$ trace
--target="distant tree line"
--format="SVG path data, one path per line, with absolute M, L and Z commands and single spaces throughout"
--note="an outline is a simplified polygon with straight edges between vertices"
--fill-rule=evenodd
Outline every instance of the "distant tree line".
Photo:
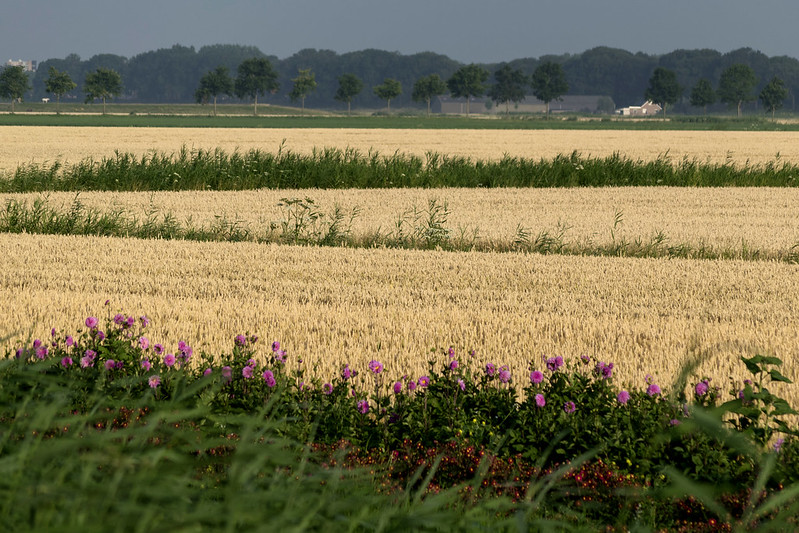
M 662 55 L 650 55 L 606 47 L 597 47 L 578 54 L 552 55 L 489 64 L 465 65 L 442 55 L 429 52 L 408 55 L 372 49 L 342 54 L 327 50 L 305 49 L 283 60 L 265 54 L 253 46 L 219 45 L 195 47 L 176 46 L 143 53 L 128 59 L 119 55 L 101 54 L 84 61 L 74 53 L 63 59 L 50 59 L 40 62 L 26 97 L 37 99 L 58 94 L 59 99 L 72 98 L 82 101 L 90 97 L 103 98 L 87 89 L 86 76 L 102 69 L 118 73 L 122 82 L 117 98 L 132 102 L 185 103 L 201 100 L 212 104 L 220 98 L 224 101 L 236 100 L 283 105 L 299 102 L 302 106 L 333 109 L 427 106 L 437 94 L 486 95 L 506 109 L 525 95 L 537 95 L 546 102 L 548 96 L 561 90 L 546 83 L 567 82 L 568 94 L 580 95 L 591 94 L 610 96 L 618 106 L 639 104 L 647 97 L 658 101 L 671 112 L 696 112 L 697 107 L 706 110 L 727 106 L 737 109 L 755 103 L 772 112 L 782 106 L 794 111 L 799 87 L 799 60 L 785 56 L 769 57 L 748 47 L 723 54 L 714 50 L 678 50 Z M 271 73 L 267 90 L 253 92 L 238 81 L 242 64 L 255 59 L 268 61 Z M 736 65 L 744 65 L 753 76 L 746 81 L 751 86 L 745 98 L 733 102 L 734 95 L 724 93 L 732 83 L 722 83 L 722 75 Z M 76 83 L 75 87 L 59 94 L 47 88 L 51 67 Z M 234 87 L 218 86 L 209 73 L 227 74 Z M 562 71 L 563 80 L 552 79 L 543 66 Z M 739 81 L 744 74 L 738 70 L 732 78 Z M 483 90 L 476 92 L 470 82 L 476 83 Z M 460 74 L 470 74 L 473 78 L 459 79 Z M 760 97 L 767 88 L 768 102 Z M 784 94 L 779 103 L 773 100 Z

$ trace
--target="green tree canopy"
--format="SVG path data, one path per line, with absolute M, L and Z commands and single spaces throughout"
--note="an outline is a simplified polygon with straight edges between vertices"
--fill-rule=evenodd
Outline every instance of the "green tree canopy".
M 788 97 L 788 92 L 782 79 L 775 76 L 771 80 L 762 90 L 758 98 L 763 102 L 765 108 L 771 111 L 772 117 L 773 120 L 776 109 L 782 108 L 784 100 Z
M 207 102 L 209 98 L 213 98 L 213 115 L 217 116 L 217 97 L 220 95 L 232 95 L 233 91 L 233 81 L 226 66 L 220 65 L 215 70 L 207 72 L 200 80 L 199 85 L 195 92 L 195 100 L 199 103 L 203 103 Z
M 483 68 L 473 64 L 459 68 L 447 81 L 447 86 L 452 96 L 456 98 L 465 97 L 467 104 L 467 117 L 470 112 L 470 98 L 476 96 L 482 96 L 486 91 L 485 83 L 489 76 L 489 72 Z
M 22 66 L 6 66 L 0 73 L 0 97 L 11 99 L 11 112 L 14 113 L 14 105 L 16 100 L 21 100 L 26 92 L 31 88 L 30 81 Z
M 68 73 L 60 71 L 51 66 L 49 69 L 49 76 L 45 82 L 45 87 L 47 92 L 55 95 L 57 99 L 56 110 L 57 115 L 60 111 L 60 100 L 61 96 L 76 88 L 77 84 L 72 79 Z
M 414 83 L 412 98 L 414 102 L 426 102 L 427 106 L 427 116 L 429 116 L 431 111 L 431 101 L 433 97 L 447 93 L 447 86 L 438 74 L 431 74 L 420 78 Z
M 294 101 L 300 99 L 302 103 L 302 111 L 304 115 L 304 102 L 307 95 L 315 90 L 317 86 L 314 73 L 309 69 L 300 69 L 296 78 L 292 79 L 293 87 L 289 95 L 291 100 Z
M 658 104 L 662 107 L 664 118 L 665 118 L 668 105 L 676 103 L 682 94 L 683 88 L 678 84 L 676 74 L 674 71 L 661 67 L 657 67 L 649 81 L 649 85 L 644 94 L 645 99 L 649 100 Z
M 103 103 L 103 115 L 106 115 L 106 100 L 122 93 L 122 84 L 121 77 L 116 71 L 100 67 L 93 72 L 86 73 L 83 91 L 86 95 L 86 102 L 88 103 L 96 99 L 101 99 Z
M 237 77 L 235 81 L 235 93 L 240 98 L 253 98 L 254 102 L 254 114 L 257 115 L 258 94 L 263 95 L 268 92 L 276 91 L 279 89 L 278 76 L 268 59 L 264 58 L 249 58 L 240 63 L 237 69 Z
M 537 98 L 546 103 L 546 114 L 548 119 L 550 110 L 550 101 L 558 99 L 569 90 L 569 86 L 566 80 L 565 73 L 562 67 L 559 63 L 547 62 L 538 66 L 533 74 L 531 82 L 533 93 Z
M 362 80 L 352 73 L 346 73 L 338 77 L 339 85 L 334 97 L 336 101 L 347 102 L 348 115 L 350 115 L 352 99 L 360 93 L 363 88 L 363 84 Z
M 690 95 L 690 105 L 697 107 L 702 107 L 705 114 L 707 113 L 707 106 L 715 103 L 717 96 L 709 80 L 705 78 L 701 78 L 693 88 Z
M 506 115 L 509 114 L 509 102 L 519 102 L 525 98 L 525 88 L 529 82 L 528 77 L 519 69 L 512 69 L 509 65 L 505 64 L 493 74 L 496 82 L 488 91 L 488 95 L 495 103 L 500 104 L 504 103 L 506 107 Z
M 741 117 L 741 109 L 744 102 L 754 101 L 755 97 L 753 93 L 757 80 L 753 69 L 747 65 L 741 63 L 732 65 L 722 72 L 717 93 L 720 101 L 731 106 L 736 104 L 737 108 L 737 116 Z
M 387 101 L 387 109 L 390 114 L 390 103 L 391 99 L 395 98 L 401 94 L 402 94 L 401 82 L 391 78 L 386 78 L 382 84 L 374 87 L 373 90 L 375 95 L 382 99 Z

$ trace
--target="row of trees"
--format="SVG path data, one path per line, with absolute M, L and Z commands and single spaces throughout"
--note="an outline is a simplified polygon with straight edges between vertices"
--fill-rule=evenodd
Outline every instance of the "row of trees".
M 742 104 L 756 100 L 755 89 L 758 81 L 753 69 L 746 64 L 736 64 L 730 66 L 721 73 L 718 89 L 714 90 L 710 81 L 705 78 L 699 79 L 690 92 L 690 105 L 698 107 L 702 107 L 706 114 L 708 105 L 714 104 L 717 100 L 730 106 L 736 107 L 738 118 L 742 113 Z M 663 67 L 657 67 L 649 81 L 649 85 L 645 92 L 645 98 L 659 104 L 666 116 L 667 106 L 677 103 L 685 90 L 678 82 L 676 72 Z M 789 92 L 781 78 L 775 76 L 763 88 L 757 97 L 763 104 L 766 110 L 770 111 L 773 117 L 776 110 L 781 108 Z
M 506 64 L 495 73 L 496 83 L 489 87 L 485 84 L 490 75 L 487 70 L 474 64 L 460 67 L 446 82 L 436 73 L 420 77 L 414 83 L 412 96 L 413 102 L 426 103 L 428 115 L 430 115 L 432 98 L 449 93 L 454 97 L 466 98 L 468 116 L 471 98 L 487 94 L 494 102 L 506 104 L 506 113 L 510 102 L 519 102 L 525 98 L 528 84 L 532 86 L 533 94 L 547 104 L 547 116 L 550 102 L 568 92 L 568 87 L 562 67 L 557 63 L 548 62 L 539 66 L 530 78 L 518 69 L 512 69 Z M 267 58 L 250 58 L 239 65 L 237 79 L 232 79 L 226 66 L 221 65 L 203 75 L 195 92 L 195 98 L 198 103 L 207 103 L 212 100 L 215 114 L 218 97 L 225 95 L 252 99 L 256 102 L 254 111 L 257 115 L 257 96 L 276 92 L 279 88 L 278 76 Z M 352 101 L 364 89 L 363 81 L 354 74 L 346 73 L 338 77 L 339 84 L 334 96 L 336 100 L 346 103 L 350 114 Z M 301 100 L 303 113 L 305 100 L 317 87 L 315 75 L 310 69 L 301 69 L 296 78 L 292 79 L 293 86 L 289 95 L 292 101 Z M 387 77 L 382 83 L 373 87 L 373 93 L 386 103 L 389 114 L 391 109 L 391 101 L 403 93 L 401 81 Z
M 99 68 L 95 71 L 86 74 L 83 89 L 87 103 L 99 98 L 103 103 L 103 115 L 106 111 L 106 100 L 122 93 L 121 77 L 118 73 L 109 69 Z M 30 80 L 22 66 L 10 66 L 3 69 L 0 73 L 0 97 L 11 100 L 11 111 L 14 112 L 14 103 L 22 99 L 25 93 L 31 89 Z M 48 93 L 57 97 L 56 111 L 59 112 L 61 97 L 75 89 L 77 85 L 68 73 L 59 71 L 50 66 L 48 77 L 45 81 L 45 86 Z
M 446 81 L 464 65 L 443 55 L 427 52 L 409 55 L 372 49 L 339 54 L 329 50 L 305 49 L 283 59 L 267 55 L 256 48 L 236 45 L 217 45 L 195 48 L 176 45 L 172 47 L 139 54 L 131 58 L 102 53 L 85 60 L 72 53 L 64 59 L 50 59 L 40 62 L 40 69 L 32 78 L 33 91 L 25 97 L 36 99 L 48 96 L 45 85 L 50 65 L 69 74 L 73 80 L 83 80 L 86 74 L 101 67 L 117 71 L 125 82 L 123 99 L 139 102 L 194 102 L 198 80 L 206 73 L 224 65 L 233 74 L 244 60 L 255 57 L 268 59 L 277 73 L 277 81 L 282 90 L 263 96 L 269 103 L 284 104 L 290 102 L 293 80 L 300 70 L 309 70 L 315 74 L 316 90 L 307 94 L 304 105 L 319 108 L 339 108 L 344 101 L 335 99 L 342 73 L 351 73 L 370 88 L 382 84 L 386 78 L 395 79 L 408 89 L 420 78 L 434 73 Z M 529 76 L 542 64 L 549 62 L 560 64 L 569 83 L 569 95 L 606 95 L 621 106 L 640 103 L 653 71 L 659 66 L 675 72 L 680 86 L 693 88 L 702 77 L 717 85 L 722 72 L 735 63 L 751 67 L 762 85 L 755 88 L 756 94 L 775 76 L 783 80 L 788 91 L 786 106 L 795 109 L 795 96 L 799 88 L 799 60 L 785 56 L 769 57 L 748 47 L 722 54 L 714 50 L 678 50 L 662 55 L 650 55 L 606 47 L 597 47 L 578 54 L 552 55 L 519 59 L 506 62 L 512 71 L 520 71 Z M 351 102 L 352 107 L 375 108 L 386 104 L 371 90 L 363 90 Z M 407 90 L 391 102 L 391 108 L 413 106 L 412 91 Z M 669 106 L 669 112 L 691 111 L 688 90 L 675 104 Z M 505 63 L 499 62 L 478 65 L 491 73 L 487 84 L 498 83 L 495 74 Z M 79 87 L 67 96 L 81 101 L 84 97 Z

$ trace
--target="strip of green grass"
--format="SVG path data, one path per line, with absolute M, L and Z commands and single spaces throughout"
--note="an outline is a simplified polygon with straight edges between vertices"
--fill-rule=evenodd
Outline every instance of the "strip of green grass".
M 117 108 L 109 105 L 107 115 L 98 115 L 99 108 L 75 112 L 75 114 L 33 113 L 0 114 L 0 126 L 151 127 L 276 128 L 356 128 L 389 129 L 556 129 L 579 130 L 690 130 L 713 131 L 799 131 L 799 124 L 779 124 L 761 117 L 749 117 L 742 119 L 723 117 L 680 117 L 667 119 L 628 120 L 606 117 L 558 117 L 549 121 L 537 116 L 483 117 L 405 115 L 379 116 L 346 116 L 310 111 L 301 117 L 296 109 L 273 106 L 259 106 L 259 116 L 252 116 L 252 107 L 240 106 L 220 109 L 218 117 L 211 116 L 212 109 L 189 105 L 184 109 L 174 106 L 136 106 L 132 104 L 119 104 Z

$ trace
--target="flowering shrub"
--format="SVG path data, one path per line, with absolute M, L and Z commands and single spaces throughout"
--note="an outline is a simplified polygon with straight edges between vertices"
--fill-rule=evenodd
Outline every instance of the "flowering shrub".
M 779 418 L 795 411 L 765 388 L 765 380 L 788 381 L 781 373 L 766 367 L 779 365 L 779 359 L 759 356 L 743 360 L 756 379 L 734 387 L 731 400 L 718 406 L 720 390 L 704 378 L 693 384 L 690 401 L 682 392 L 665 393 L 650 375 L 636 388 L 618 390 L 613 379 L 614 364 L 587 356 L 569 362 L 558 356 L 531 362 L 528 379 L 512 375 L 507 364 L 481 361 L 473 352 L 459 358 L 453 347 L 431 358 L 427 374 L 387 381 L 383 363 L 374 359 L 363 370 L 344 365 L 339 376 L 326 380 L 307 374 L 299 358 L 295 370 L 288 372 L 289 354 L 275 341 L 265 357 L 258 357 L 258 337 L 247 334 L 234 335 L 230 353 L 213 356 L 204 353 L 195 359 L 192 347 L 182 340 L 173 350 L 147 338 L 148 317 L 111 313 L 103 326 L 97 317 L 87 317 L 81 330 L 71 335 L 59 335 L 54 329 L 48 342 L 38 339 L 10 354 L 4 373 L 14 372 L 19 365 L 40 365 L 43 372 L 62 378 L 74 411 L 90 410 L 90 392 L 101 391 L 109 399 L 136 396 L 147 402 L 184 400 L 187 406 L 205 404 L 221 417 L 244 413 L 262 413 L 274 420 L 283 422 L 281 432 L 302 442 L 336 443 L 343 439 L 366 449 L 393 450 L 409 441 L 429 448 L 453 441 L 493 451 L 501 456 L 516 456 L 543 467 L 560 464 L 586 453 L 593 453 L 609 464 L 646 480 L 658 479 L 666 465 L 698 480 L 746 483 L 755 475 L 754 461 L 726 445 L 724 438 L 697 431 L 693 419 L 693 409 L 720 409 L 716 418 L 728 420 L 727 427 L 744 433 L 762 448 L 786 457 L 796 457 L 795 431 Z M 797 467 L 783 462 L 777 474 L 786 480 L 799 479 Z M 782 439 L 776 447 L 771 445 L 779 434 Z

